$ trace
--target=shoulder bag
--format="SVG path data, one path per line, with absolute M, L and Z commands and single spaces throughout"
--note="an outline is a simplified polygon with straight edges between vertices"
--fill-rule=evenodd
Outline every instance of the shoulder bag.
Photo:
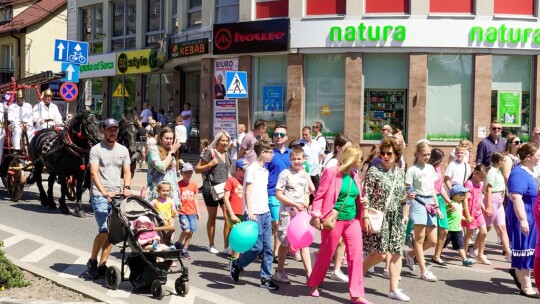
M 368 232 L 371 234 L 377 234 L 381 231 L 382 225 L 384 219 L 384 215 L 388 206 L 389 202 L 393 199 L 396 182 L 398 173 L 394 172 L 395 174 L 392 187 L 388 198 L 386 201 L 385 206 L 383 211 L 378 210 L 373 208 L 366 208 L 367 216 L 370 222 L 370 229 Z M 396 169 L 393 170 L 396 171 Z
M 353 182 L 354 182 L 353 178 L 351 176 L 351 183 L 350 181 L 348 192 L 346 197 L 338 212 L 334 207 L 331 211 L 331 213 L 326 219 L 322 221 L 320 227 L 316 227 L 313 222 L 310 222 L 311 225 L 320 230 L 323 229 L 329 230 L 333 230 L 337 221 L 339 213 L 340 213 L 344 206 L 349 196 L 351 187 Z

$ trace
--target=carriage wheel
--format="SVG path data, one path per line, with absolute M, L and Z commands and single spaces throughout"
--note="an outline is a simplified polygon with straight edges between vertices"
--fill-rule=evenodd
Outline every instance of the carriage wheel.
M 68 200 L 75 201 L 76 197 L 76 190 L 77 182 L 74 176 L 68 176 L 66 181 L 67 191 L 66 196 Z
M 165 294 L 165 289 L 164 287 L 159 280 L 158 281 L 157 279 L 153 281 L 151 285 L 151 292 L 154 298 L 159 300 L 163 298 Z
M 17 202 L 22 196 L 24 186 L 23 179 L 23 172 L 21 169 L 13 170 L 8 168 L 8 173 L 6 177 L 6 187 L 11 200 Z M 18 158 L 13 158 L 9 164 L 9 168 L 16 167 L 22 168 L 23 164 Z

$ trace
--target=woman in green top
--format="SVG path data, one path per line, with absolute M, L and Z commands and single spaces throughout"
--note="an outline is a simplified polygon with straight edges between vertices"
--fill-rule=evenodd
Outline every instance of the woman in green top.
M 381 231 L 377 234 L 363 233 L 364 245 L 364 250 L 369 253 L 368 257 L 364 260 L 364 273 L 371 267 L 381 262 L 385 259 L 386 253 L 391 255 L 389 266 L 390 284 L 390 289 L 389 298 L 407 302 L 411 299 L 401 291 L 398 287 L 402 264 L 401 255 L 404 246 L 403 241 L 405 234 L 405 225 L 403 221 L 403 206 L 406 194 L 405 185 L 405 172 L 396 164 L 396 160 L 400 159 L 402 152 L 402 148 L 394 139 L 388 138 L 384 138 L 381 143 L 379 155 L 381 159 L 381 163 L 371 167 L 368 171 L 365 179 L 364 188 L 368 203 L 367 207 L 373 208 L 384 213 L 384 217 Z M 370 225 L 369 220 L 364 216 L 364 231 L 369 231 Z

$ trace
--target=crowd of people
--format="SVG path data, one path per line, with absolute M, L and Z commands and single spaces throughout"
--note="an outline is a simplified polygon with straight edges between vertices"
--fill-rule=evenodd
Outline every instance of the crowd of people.
M 388 298 L 410 302 L 410 298 L 399 288 L 403 261 L 414 272 L 418 266 L 420 279 L 431 283 L 438 280 L 428 263 L 448 268 L 444 251 L 451 242 L 465 267 L 492 263 L 485 250 L 488 231 L 494 228 L 500 240 L 505 258 L 512 265 L 509 272 L 522 296 L 539 298 L 531 283 L 531 269 L 540 277 L 540 250 L 537 246 L 537 220 L 540 224 L 540 208 L 536 205 L 540 175 L 540 128 L 534 128 L 530 143 L 522 143 L 519 137 L 512 134 L 502 136 L 502 126 L 497 120 L 491 123 L 489 136 L 481 141 L 473 157 L 471 143 L 465 138 L 447 155 L 424 139 L 416 143 L 413 163 L 407 166 L 403 153 L 405 144 L 400 130 L 387 125 L 382 128 L 383 138 L 364 159 L 359 145 L 354 145 L 346 135 L 340 133 L 334 138 L 332 149 L 322 134 L 323 124 L 319 122 L 302 128 L 302 138 L 289 144 L 287 126 L 278 124 L 270 133 L 264 120 L 257 120 L 249 132 L 245 133 L 245 126 L 240 124 L 238 138 L 233 138 L 226 132 L 220 132 L 211 140 L 201 140 L 201 154 L 197 165 L 182 162 L 178 153 L 185 141 L 186 128 L 160 128 L 154 144 L 149 145 L 146 159 L 148 166 L 145 198 L 161 209 L 170 226 L 178 216 L 182 232 L 177 241 L 173 239 L 166 245 L 180 250 L 183 258 L 190 259 L 189 246 L 200 215 L 196 196 L 201 190 L 208 215 L 206 226 L 209 253 L 216 254 L 222 252 L 230 256 L 229 275 L 237 283 L 243 269 L 260 258 L 260 287 L 275 290 L 280 289 L 278 283 L 288 283 L 286 258 L 288 254 L 303 263 L 309 295 L 319 297 L 319 287 L 331 266 L 330 277 L 335 280 L 348 283 L 351 303 L 369 303 L 364 288 L 364 276 L 380 263 L 385 263 L 383 274 L 390 280 Z M 123 190 L 125 195 L 130 195 L 129 155 L 113 141 L 118 133 L 118 124 L 113 120 L 105 120 L 104 141 L 90 151 L 90 170 L 93 184 L 91 194 L 99 230 L 88 266 L 90 276 L 97 278 L 106 262 L 110 246 L 102 235 L 107 229 L 103 217 L 110 209 L 106 208 L 112 192 Z M 292 219 L 304 210 L 309 212 L 312 226 L 320 230 L 321 243 L 317 251 L 310 252 L 310 248 L 296 248 L 288 240 L 287 229 Z M 258 238 L 253 248 L 243 253 L 234 252 L 229 245 L 229 235 L 233 226 L 241 221 L 255 221 L 258 225 Z M 220 209 L 225 218 L 223 232 L 224 249 L 220 251 L 215 244 L 216 220 Z M 105 154 L 114 154 L 124 161 L 104 164 Z M 194 172 L 203 175 L 203 185 L 196 185 L 191 179 Z M 434 247 L 434 253 L 428 262 L 424 251 Z M 113 181 L 108 173 L 120 174 L 124 173 L 123 182 L 116 177 Z M 180 115 L 177 126 L 187 118 Z M 273 275 L 272 263 L 277 263 L 277 269 Z M 100 248 L 102 252 L 99 264 L 97 258 Z

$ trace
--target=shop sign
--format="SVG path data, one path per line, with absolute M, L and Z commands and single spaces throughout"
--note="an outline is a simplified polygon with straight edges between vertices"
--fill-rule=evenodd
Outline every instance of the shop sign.
M 224 83 L 226 83 L 226 71 L 238 71 L 238 58 L 231 58 L 229 59 L 216 59 L 214 62 L 214 99 L 225 99 L 226 89 Z
M 214 100 L 213 132 L 213 136 L 217 135 L 217 133 L 224 131 L 228 132 L 234 140 L 237 136 L 237 99 L 225 99 L 223 100 Z
M 194 40 L 178 43 L 173 43 L 171 49 L 170 54 L 170 58 L 174 58 L 194 56 L 199 55 L 208 54 L 208 45 L 209 39 L 207 38 L 200 39 Z
M 150 59 L 151 49 L 145 49 L 141 50 L 121 52 L 117 53 L 117 59 L 116 57 L 117 67 L 117 74 L 121 75 L 130 74 L 134 74 L 147 73 L 151 72 Z
M 214 24 L 213 29 L 214 36 L 213 43 L 213 54 L 228 54 L 247 53 L 266 52 L 287 51 L 289 42 L 289 19 L 278 19 L 272 20 L 220 24 Z
M 319 21 L 313 20 L 308 21 L 295 19 L 291 21 L 291 37 L 290 48 L 340 48 L 363 47 L 436 48 L 475 48 L 536 50 L 540 49 L 540 27 L 537 22 L 521 21 L 494 21 L 443 19 L 413 19 L 409 20 L 395 19 L 381 19 L 357 22 L 346 20 L 333 21 L 323 20 Z
M 110 53 L 106 54 L 94 55 L 88 57 L 88 63 L 86 64 L 80 65 L 79 78 L 84 79 L 100 77 L 115 76 L 116 74 L 116 53 Z
M 521 127 L 521 99 L 522 91 L 498 91 L 497 98 L 497 119 L 500 121 L 502 126 L 507 127 Z

